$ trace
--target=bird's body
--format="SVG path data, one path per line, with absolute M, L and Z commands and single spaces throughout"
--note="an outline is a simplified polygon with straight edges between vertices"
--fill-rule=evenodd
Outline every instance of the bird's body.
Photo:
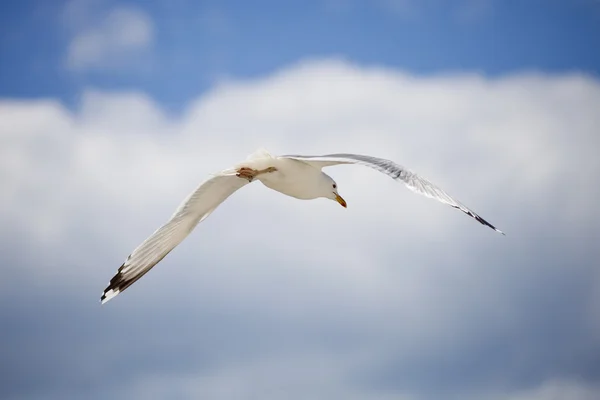
M 403 182 L 411 190 L 449 205 L 462 211 L 482 224 L 502 233 L 471 210 L 425 179 L 391 161 L 374 157 L 352 154 L 334 154 L 323 156 L 301 156 L 297 155 L 273 156 L 264 149 L 259 149 L 245 160 L 231 168 L 212 175 L 186 198 L 168 221 L 137 247 L 118 270 L 101 296 L 101 302 L 104 303 L 123 291 L 140 278 L 177 246 L 199 223 L 207 217 L 225 200 L 232 194 L 247 184 L 257 179 L 267 187 L 288 196 L 305 200 L 324 198 L 335 200 L 346 208 L 346 201 L 338 194 L 337 183 L 328 175 L 321 171 L 323 167 L 341 164 L 358 164 L 373 168 Z
M 303 200 L 309 200 L 319 198 L 322 193 L 318 190 L 319 186 L 314 183 L 319 182 L 327 176 L 320 169 L 298 160 L 273 157 L 268 155 L 264 158 L 260 158 L 251 160 L 243 164 L 244 166 L 258 170 L 269 168 L 269 167 L 277 169 L 270 173 L 261 174 L 256 177 L 259 181 L 267 187 L 288 196 Z

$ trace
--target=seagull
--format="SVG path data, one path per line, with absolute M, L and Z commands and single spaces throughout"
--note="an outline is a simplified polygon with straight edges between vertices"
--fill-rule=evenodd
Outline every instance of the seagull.
M 267 187 L 281 193 L 298 199 L 307 200 L 322 198 L 334 200 L 346 208 L 348 203 L 339 195 L 336 181 L 321 170 L 326 167 L 343 164 L 356 164 L 372 168 L 388 175 L 395 180 L 403 183 L 414 192 L 439 201 L 463 212 L 480 223 L 504 235 L 505 234 L 431 182 L 408 169 L 389 160 L 370 156 L 355 154 L 333 154 L 318 156 L 289 155 L 273 156 L 265 149 L 261 148 L 248 156 L 244 162 L 239 163 L 233 167 L 213 174 L 196 188 L 179 206 L 169 220 L 139 245 L 126 259 L 103 292 L 100 299 L 103 304 L 121 293 L 144 275 L 187 237 L 196 226 L 206 218 L 223 202 L 232 194 L 246 185 L 257 180 Z

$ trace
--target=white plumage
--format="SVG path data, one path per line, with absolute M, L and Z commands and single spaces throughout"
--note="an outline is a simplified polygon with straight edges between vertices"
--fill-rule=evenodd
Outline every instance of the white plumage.
M 346 208 L 346 202 L 338 193 L 337 184 L 331 177 L 321 171 L 323 167 L 341 164 L 358 164 L 376 169 L 406 184 L 408 188 L 415 192 L 449 205 L 462 211 L 482 224 L 502 233 L 474 212 L 450 196 L 444 191 L 427 180 L 391 161 L 374 157 L 352 154 L 335 154 L 320 156 L 287 155 L 274 157 L 263 148 L 250 155 L 244 162 L 231 168 L 212 175 L 186 198 L 168 221 L 145 240 L 130 254 L 111 280 L 101 297 L 101 302 L 105 303 L 134 283 L 159 262 L 172 250 L 187 237 L 192 230 L 234 192 L 256 179 L 260 180 L 264 185 L 283 194 L 300 199 L 308 200 L 322 197 L 334 200 Z

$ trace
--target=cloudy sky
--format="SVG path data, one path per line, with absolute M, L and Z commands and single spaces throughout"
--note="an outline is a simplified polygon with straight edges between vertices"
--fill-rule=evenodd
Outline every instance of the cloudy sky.
M 0 398 L 9 400 L 66 399 L 161 399 L 590 400 L 600 398 L 600 212 L 596 211 L 600 190 L 600 51 L 600 3 L 595 0 L 427 0 L 203 1 L 23 0 L 0 4 Z M 317 154 L 352 151 L 392 159 L 424 175 L 508 234 L 505 238 L 451 208 L 416 195 L 380 173 L 357 166 L 330 167 L 349 209 L 327 200 L 299 201 L 267 190 L 258 182 L 233 195 L 155 268 L 125 292 L 101 307 L 99 295 L 131 250 L 169 218 L 182 199 L 208 175 L 241 160 L 261 146 L 276 153 Z

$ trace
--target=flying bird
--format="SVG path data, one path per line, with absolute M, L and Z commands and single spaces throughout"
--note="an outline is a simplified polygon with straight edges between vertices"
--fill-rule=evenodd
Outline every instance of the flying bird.
M 504 235 L 505 234 L 431 182 L 408 169 L 389 160 L 357 154 L 332 154 L 320 156 L 287 155 L 274 156 L 264 149 L 259 149 L 242 162 L 229 169 L 213 174 L 196 188 L 179 206 L 169 220 L 139 245 L 126 259 L 101 295 L 101 303 L 103 304 L 125 290 L 145 274 L 186 238 L 195 227 L 212 213 L 219 205 L 235 192 L 251 182 L 258 180 L 269 188 L 294 198 L 306 200 L 321 198 L 331 199 L 346 207 L 348 203 L 339 195 L 337 183 L 328 175 L 322 172 L 322 168 L 341 164 L 356 164 L 369 167 L 388 175 L 392 178 L 403 183 L 414 192 L 439 201 L 463 212 L 480 223 Z

